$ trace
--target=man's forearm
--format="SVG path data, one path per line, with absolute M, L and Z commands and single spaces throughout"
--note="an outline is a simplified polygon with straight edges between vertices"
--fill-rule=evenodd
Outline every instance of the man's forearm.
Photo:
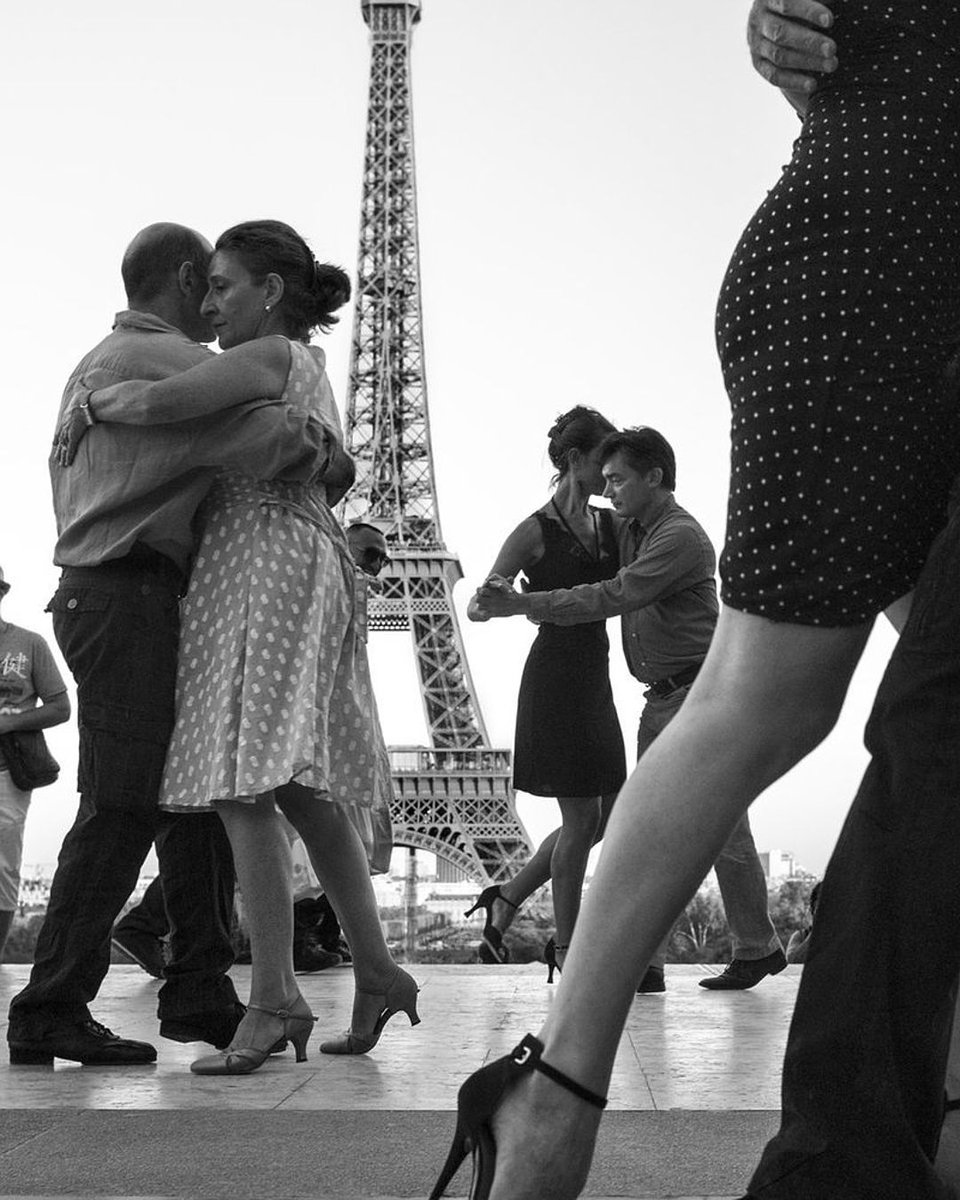
M 558 589 L 545 592 L 526 593 L 518 598 L 525 606 L 517 610 L 526 613 L 533 621 L 561 625 L 571 625 L 593 622 L 620 615 L 630 607 L 620 595 L 612 596 L 602 584 L 581 584 L 569 589 Z

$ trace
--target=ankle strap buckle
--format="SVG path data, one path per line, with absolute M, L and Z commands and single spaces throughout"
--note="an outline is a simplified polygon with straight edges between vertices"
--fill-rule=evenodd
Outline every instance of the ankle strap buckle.
M 526 1034 L 513 1052 L 512 1057 L 518 1066 L 525 1066 L 529 1070 L 537 1070 L 556 1083 L 581 1099 L 602 1110 L 607 1106 L 607 1098 L 585 1087 L 542 1060 L 543 1043 L 530 1034 Z

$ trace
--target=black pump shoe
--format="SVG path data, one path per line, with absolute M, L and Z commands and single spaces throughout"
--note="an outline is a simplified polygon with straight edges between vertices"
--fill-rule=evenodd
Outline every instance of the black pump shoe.
M 554 973 L 562 974 L 562 965 L 557 954 L 566 954 L 568 946 L 557 944 L 554 937 L 550 937 L 544 947 L 543 959 L 548 969 L 547 983 L 552 985 Z
M 496 1146 L 490 1125 L 491 1120 L 509 1087 L 525 1074 L 538 1071 L 579 1098 L 602 1110 L 607 1104 L 606 1098 L 584 1087 L 542 1060 L 543 1043 L 527 1033 L 513 1052 L 480 1069 L 468 1078 L 459 1090 L 457 1123 L 452 1146 L 440 1175 L 427 1200 L 441 1200 L 445 1189 L 468 1154 L 474 1155 L 474 1181 L 469 1200 L 487 1200 L 493 1182 L 496 1165 Z
M 502 964 L 509 961 L 509 951 L 502 943 L 502 933 L 492 922 L 492 912 L 494 903 L 499 900 L 516 910 L 520 907 L 503 896 L 499 885 L 491 885 L 482 890 L 473 906 L 464 913 L 467 918 L 482 908 L 486 911 L 485 922 L 478 954 L 480 961 L 489 964 Z

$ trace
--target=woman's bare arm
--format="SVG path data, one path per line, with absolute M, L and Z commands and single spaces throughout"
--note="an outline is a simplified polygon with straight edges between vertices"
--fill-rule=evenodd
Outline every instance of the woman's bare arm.
M 542 558 L 544 551 L 542 535 L 539 524 L 534 517 L 528 517 L 509 535 L 500 550 L 488 576 L 496 576 L 512 581 L 518 573 L 534 565 Z M 468 604 L 467 615 L 469 620 L 482 621 L 489 619 L 483 612 L 476 592 Z
M 166 424 L 208 415 L 251 400 L 279 398 L 284 390 L 290 370 L 290 346 L 283 337 L 266 337 L 252 340 L 215 356 L 183 372 L 158 381 L 127 381 L 91 392 L 89 403 L 94 420 L 127 424 Z

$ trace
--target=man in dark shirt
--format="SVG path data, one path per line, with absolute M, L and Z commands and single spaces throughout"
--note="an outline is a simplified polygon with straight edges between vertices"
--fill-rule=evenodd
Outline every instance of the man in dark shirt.
M 59 587 L 49 606 L 58 643 L 77 683 L 80 746 L 78 815 L 63 843 L 29 983 L 11 1002 L 8 1035 L 11 1063 L 45 1063 L 59 1057 L 92 1064 L 145 1063 L 157 1058 L 153 1045 L 120 1038 L 93 1019 L 88 1008 L 108 969 L 111 926 L 135 885 L 149 848 L 155 841 L 170 930 L 170 959 L 158 1000 L 161 1035 L 180 1041 L 205 1040 L 220 1048 L 227 1045 L 244 1010 L 226 973 L 233 960 L 229 931 L 235 881 L 229 845 L 217 814 L 161 815 L 157 800 L 174 714 L 179 598 L 183 593 L 192 545 L 192 520 L 219 467 L 229 467 L 262 477 L 309 478 L 324 463 L 328 449 L 321 424 L 283 404 L 258 402 L 215 415 L 148 427 L 94 424 L 82 442 L 73 466 L 62 468 L 55 448 L 50 465 L 58 533 L 55 560 L 63 569 Z M 166 378 L 205 360 L 211 352 L 197 343 L 213 337 L 201 310 L 212 247 L 202 236 L 181 226 L 161 223 L 144 229 L 129 246 L 121 267 L 130 310 L 118 314 L 113 331 L 76 366 L 65 391 L 60 415 L 76 406 L 77 386 L 96 372 L 97 382 Z
M 528 615 L 533 621 L 569 625 L 620 615 L 624 653 L 631 673 L 647 688 L 636 741 L 638 760 L 680 709 L 710 645 L 718 613 L 715 552 L 702 526 L 674 500 L 676 470 L 674 452 L 664 437 L 652 428 L 639 428 L 611 434 L 600 447 L 607 495 L 621 520 L 618 529 L 621 569 L 613 579 L 545 592 L 517 592 L 508 581 L 492 577 L 478 592 L 480 616 Z M 742 990 L 783 969 L 787 962 L 768 912 L 766 884 L 746 815 L 735 828 L 714 867 L 733 938 L 733 960 L 722 973 L 701 980 L 701 986 L 714 990 Z M 664 944 L 658 951 L 640 985 L 642 991 L 663 991 Z

